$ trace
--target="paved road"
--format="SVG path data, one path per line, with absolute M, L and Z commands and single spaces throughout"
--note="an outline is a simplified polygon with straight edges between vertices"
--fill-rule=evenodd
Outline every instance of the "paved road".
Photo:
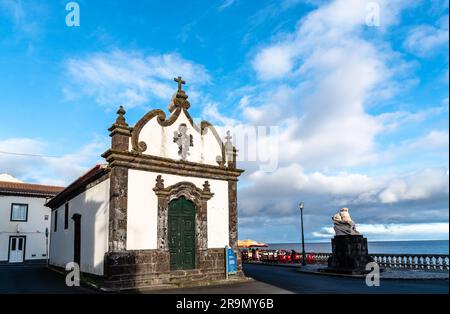
M 422 294 L 429 293 L 435 294 L 440 293 L 449 294 L 449 280 L 380 280 L 380 287 L 368 287 L 365 283 L 365 279 L 356 278 L 338 277 L 310 274 L 303 274 L 296 271 L 295 268 L 260 265 L 253 265 L 245 264 L 244 268 L 246 275 L 262 282 L 288 290 L 295 293 L 344 293 L 348 294 L 353 293 L 367 293 L 372 294 L 376 293 L 391 294 L 391 293 L 400 294 L 418 293 Z
M 81 287 L 69 287 L 65 285 L 65 278 L 49 270 L 42 266 L 11 266 L 0 266 L 0 294 L 11 293 L 17 294 L 34 293 L 66 294 L 92 293 L 93 291 L 87 288 Z
M 449 293 L 448 280 L 381 280 L 381 287 L 367 287 L 363 279 L 324 276 L 298 273 L 295 269 L 290 268 L 260 265 L 244 265 L 246 275 L 258 281 L 231 285 L 202 287 L 160 291 L 160 293 L 179 293 L 220 294 L 234 293 L 241 294 L 300 293 L 405 293 Z M 42 267 L 18 266 L 0 266 L 0 293 L 94 293 L 95 291 L 82 287 L 66 287 L 64 278 Z
M 251 281 L 249 282 L 241 283 L 237 283 L 230 285 L 215 285 L 209 286 L 197 287 L 178 289 L 168 289 L 157 291 L 152 291 L 144 290 L 140 293 L 157 294 L 194 294 L 198 295 L 207 294 L 257 294 L 261 295 L 268 294 L 293 294 L 294 292 L 262 282 L 258 281 Z

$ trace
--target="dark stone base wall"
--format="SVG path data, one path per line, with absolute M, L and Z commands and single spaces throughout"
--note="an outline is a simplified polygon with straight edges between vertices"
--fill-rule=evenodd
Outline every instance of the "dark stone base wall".
M 373 259 L 368 254 L 368 250 L 367 239 L 360 235 L 343 235 L 339 236 L 335 236 L 332 240 L 332 254 L 328 261 L 328 267 L 322 271 L 337 273 L 350 274 L 364 274 L 368 272 L 364 269 L 368 263 L 373 262 Z
M 203 285 L 211 282 L 225 279 L 225 262 L 224 249 L 208 249 L 201 250 L 197 258 L 196 269 L 170 271 L 170 258 L 168 250 L 138 250 L 106 253 L 105 258 L 105 274 L 102 280 L 97 283 L 98 287 L 103 290 L 114 291 L 126 289 L 133 289 L 145 287 L 158 288 L 181 287 L 187 285 Z

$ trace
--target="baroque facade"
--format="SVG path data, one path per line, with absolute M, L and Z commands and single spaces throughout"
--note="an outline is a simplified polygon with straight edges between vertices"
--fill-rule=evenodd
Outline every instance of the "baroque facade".
M 205 120 L 196 126 L 188 111 L 190 105 L 187 94 L 182 88 L 183 81 L 177 77 L 178 88 L 169 105 L 170 117 L 158 109 L 148 112 L 132 128 L 126 121 L 124 107 L 119 107 L 117 121 L 110 127 L 111 147 L 102 155 L 108 164 L 96 166 L 47 203 L 53 210 L 52 242 L 50 250 L 50 264 L 56 267 L 64 267 L 69 262 L 74 261 L 79 263 L 81 271 L 101 289 L 110 290 L 144 287 L 167 287 L 209 283 L 225 279 L 225 246 L 231 247 L 237 255 L 237 278 L 243 278 L 240 258 L 237 248 L 237 182 L 242 170 L 236 168 L 236 148 L 232 145 L 230 136 L 223 142 L 214 127 Z M 68 226 L 63 223 L 70 219 Z

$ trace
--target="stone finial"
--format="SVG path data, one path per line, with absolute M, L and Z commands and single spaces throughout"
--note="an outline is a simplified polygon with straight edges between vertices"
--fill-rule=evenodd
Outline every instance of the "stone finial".
M 205 183 L 203 185 L 203 192 L 205 193 L 209 193 L 211 192 L 210 187 L 209 181 L 205 181 Z
M 217 163 L 220 167 L 224 167 L 225 165 L 225 161 L 224 161 L 222 156 L 221 155 L 217 155 L 216 157 L 216 161 Z
M 226 140 L 225 144 L 225 148 L 227 156 L 227 160 L 231 160 L 232 158 L 233 147 L 232 140 L 231 142 L 232 137 L 229 130 L 228 129 L 225 139 Z
M 237 151 L 235 147 L 233 146 L 231 133 L 228 129 L 225 139 L 226 141 L 224 145 L 225 145 L 225 148 L 226 160 L 229 168 L 235 168 L 236 164 L 236 159 Z
M 116 120 L 116 124 L 123 126 L 128 126 L 128 124 L 127 124 L 124 116 L 126 112 L 123 106 L 121 105 L 118 110 L 117 112 L 118 116 Z
M 161 175 L 158 175 L 156 179 L 156 181 L 155 188 L 158 189 L 164 189 L 164 180 Z
M 111 139 L 112 137 L 111 149 L 121 151 L 128 151 L 129 147 L 129 137 L 131 137 L 131 129 L 127 124 L 124 116 L 126 112 L 123 106 L 120 106 L 117 112 L 118 117 L 111 127 L 109 128 Z

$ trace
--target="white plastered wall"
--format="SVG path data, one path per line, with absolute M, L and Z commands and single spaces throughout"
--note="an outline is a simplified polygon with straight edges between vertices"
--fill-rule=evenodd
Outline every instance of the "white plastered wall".
M 139 136 L 139 141 L 144 141 L 147 146 L 147 150 L 143 153 L 146 154 L 179 160 L 178 149 L 177 144 L 173 142 L 174 132 L 178 132 L 179 124 L 185 123 L 188 129 L 187 134 L 192 135 L 193 137 L 193 146 L 189 148 L 189 154 L 186 160 L 188 161 L 217 166 L 217 157 L 222 155 L 221 145 L 214 136 L 213 132 L 209 129 L 202 135 L 193 128 L 183 110 L 182 110 L 176 121 L 172 125 L 163 127 L 158 123 L 156 117 L 150 120 L 142 129 Z
M 31 260 L 46 259 L 47 250 L 46 245 L 45 229 L 50 226 L 50 209 L 44 206 L 46 199 L 42 198 L 19 196 L 0 196 L 0 261 L 4 262 L 8 261 L 9 249 L 9 240 L 10 236 L 26 236 L 25 251 L 25 260 Z M 28 214 L 27 221 L 10 221 L 11 213 L 11 206 L 13 203 L 28 204 Z M 47 220 L 44 218 L 48 216 Z
M 164 181 L 166 187 L 182 181 L 186 181 L 191 182 L 202 189 L 205 181 L 209 180 L 211 192 L 215 194 L 208 202 L 207 214 L 208 248 L 222 248 L 226 245 L 229 245 L 228 186 L 228 181 L 206 179 L 202 178 L 188 177 L 129 169 L 128 177 L 128 194 L 127 217 L 127 250 L 134 250 L 157 249 L 157 196 L 153 190 L 157 176 L 161 175 Z
M 107 179 L 73 198 L 69 202 L 69 225 L 68 229 L 64 229 L 64 204 L 57 209 L 58 213 L 57 231 L 54 233 L 54 223 L 55 211 L 52 212 L 51 240 L 50 253 L 50 264 L 65 268 L 66 264 L 73 261 L 74 243 L 74 221 L 71 219 L 74 213 L 81 214 L 81 260 L 80 271 L 98 275 L 103 275 L 103 270 L 104 255 L 108 249 L 109 194 L 110 188 L 110 180 Z

